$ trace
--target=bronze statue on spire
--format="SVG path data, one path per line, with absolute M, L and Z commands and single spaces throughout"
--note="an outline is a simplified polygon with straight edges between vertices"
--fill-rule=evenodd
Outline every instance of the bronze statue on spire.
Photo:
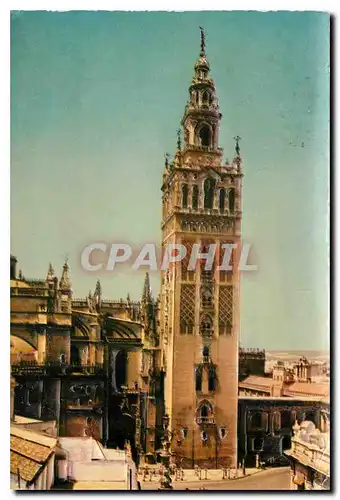
M 234 139 L 236 141 L 235 150 L 237 156 L 240 156 L 240 149 L 239 142 L 241 139 L 241 137 L 237 135 Z
M 203 27 L 200 26 L 201 42 L 201 51 L 200 55 L 203 56 L 205 55 L 205 33 Z

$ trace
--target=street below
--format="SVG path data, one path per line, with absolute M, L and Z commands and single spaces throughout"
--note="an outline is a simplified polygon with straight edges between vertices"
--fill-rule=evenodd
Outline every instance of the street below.
M 290 490 L 290 471 L 289 467 L 283 467 L 281 468 L 274 468 L 260 471 L 257 473 L 252 475 L 237 479 L 215 481 L 211 480 L 183 481 L 173 481 L 172 485 L 174 490 L 198 490 L 202 488 L 208 491 L 211 490 L 280 490 Z M 142 482 L 142 490 L 159 490 L 159 482 L 146 482 Z

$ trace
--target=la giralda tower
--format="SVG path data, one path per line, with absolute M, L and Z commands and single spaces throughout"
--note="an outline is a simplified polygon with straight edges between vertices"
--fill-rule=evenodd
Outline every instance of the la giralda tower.
M 239 273 L 238 266 L 241 238 L 242 161 L 240 156 L 239 137 L 236 138 L 235 156 L 231 162 L 223 160 L 223 149 L 219 147 L 219 130 L 222 117 L 206 53 L 205 35 L 201 27 L 200 53 L 194 67 L 194 74 L 189 90 L 189 97 L 181 123 L 182 133 L 178 133 L 177 148 L 172 162 L 166 154 L 162 191 L 162 248 L 170 244 L 183 244 L 188 252 L 183 260 L 169 265 L 168 269 L 162 271 L 161 294 L 161 326 L 162 366 L 166 375 L 164 385 L 165 409 L 170 418 L 170 427 L 173 434 L 171 449 L 179 463 L 185 468 L 191 468 L 195 465 L 206 467 L 236 466 L 237 452 L 238 343 L 239 335 Z M 237 247 L 232 250 L 228 268 L 220 270 L 226 250 L 232 243 Z M 199 244 L 199 254 L 194 269 L 190 269 L 189 262 L 194 244 Z M 212 266 L 208 265 L 213 251 L 214 255 Z

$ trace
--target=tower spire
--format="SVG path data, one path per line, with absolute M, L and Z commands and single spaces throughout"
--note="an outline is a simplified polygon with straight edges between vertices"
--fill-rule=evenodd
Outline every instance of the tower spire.
M 200 56 L 204 56 L 206 55 L 205 52 L 206 39 L 205 36 L 204 28 L 200 26 L 199 28 L 200 28 L 201 41 L 200 44 Z
M 69 268 L 67 260 L 67 257 L 63 266 L 63 270 L 62 275 L 60 281 L 60 289 L 65 290 L 71 290 L 71 283 L 69 273 Z
M 147 303 L 152 301 L 151 292 L 150 281 L 149 277 L 149 273 L 147 272 L 145 276 L 144 284 L 143 288 L 143 292 L 142 301 Z
M 218 141 L 219 127 L 222 116 L 219 110 L 219 105 L 214 82 L 210 74 L 210 66 L 206 54 L 206 36 L 203 27 L 200 27 L 200 51 L 199 56 L 195 63 L 193 79 L 189 88 L 189 97 L 181 123 L 183 128 L 184 140 L 184 150 L 189 149 L 191 157 L 194 150 L 214 152 L 217 156 L 222 154 Z
M 47 274 L 46 281 L 51 281 L 55 277 L 55 273 L 51 263 L 49 263 L 48 273 Z

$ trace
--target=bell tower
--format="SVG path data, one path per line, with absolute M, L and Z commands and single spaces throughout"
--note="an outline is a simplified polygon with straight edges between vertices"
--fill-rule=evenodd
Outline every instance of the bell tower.
M 162 242 L 163 250 L 170 244 L 182 244 L 187 251 L 184 260 L 170 264 L 168 269 L 162 270 L 161 291 L 162 368 L 165 373 L 165 406 L 170 418 L 170 426 L 173 433 L 172 449 L 178 462 L 185 468 L 191 468 L 197 465 L 204 467 L 236 466 L 237 458 L 238 353 L 239 323 L 239 276 L 238 263 L 240 251 L 241 217 L 242 163 L 239 144 L 240 137 L 236 137 L 235 155 L 231 162 L 223 161 L 223 151 L 219 146 L 219 128 L 222 117 L 206 53 L 205 31 L 201 28 L 200 52 L 194 68 L 194 74 L 189 90 L 189 97 L 181 123 L 184 139 L 182 144 L 180 130 L 177 139 L 177 148 L 173 160 L 166 154 L 162 190 Z

